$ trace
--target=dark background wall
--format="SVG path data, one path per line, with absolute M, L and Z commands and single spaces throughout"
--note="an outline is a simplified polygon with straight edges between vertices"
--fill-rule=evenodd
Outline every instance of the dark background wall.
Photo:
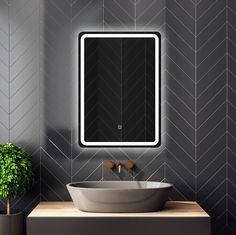
M 39 43 L 40 39 L 39 22 L 39 14 L 38 1 L 6 1 L 0 0 L 0 145 L 9 140 L 19 145 L 33 155 L 34 170 L 39 177 L 40 173 L 40 108 L 40 90 L 39 83 L 40 79 L 39 66 Z M 38 177 L 36 183 L 29 194 L 19 198 L 14 201 L 13 206 L 17 208 L 22 208 L 28 211 L 40 200 L 40 178 Z M 0 203 L 1 209 L 5 201 L 0 199 Z
M 13 205 L 29 211 L 39 200 L 68 200 L 69 196 L 64 185 L 70 181 L 93 180 L 118 180 L 117 174 L 108 172 L 103 166 L 105 159 L 121 160 L 132 159 L 138 167 L 132 176 L 123 172 L 122 179 L 152 180 L 167 181 L 173 183 L 175 187 L 170 199 L 185 200 L 197 200 L 212 217 L 213 227 L 213 234 L 236 234 L 236 80 L 236 2 L 232 0 L 90 0 L 0 0 L 0 143 L 10 140 L 20 145 L 32 154 L 38 181 L 30 193 L 16 200 Z M 101 148 L 83 149 L 78 146 L 77 134 L 78 130 L 78 91 L 77 34 L 86 30 L 104 31 L 123 30 L 151 30 L 160 31 L 162 35 L 162 146 L 156 149 L 150 148 Z

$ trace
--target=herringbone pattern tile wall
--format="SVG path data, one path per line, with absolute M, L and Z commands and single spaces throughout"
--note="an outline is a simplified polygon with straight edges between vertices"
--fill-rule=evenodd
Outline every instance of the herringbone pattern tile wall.
M 227 139 L 227 208 L 226 210 L 227 222 L 229 234 L 235 234 L 236 232 L 236 179 L 236 2 L 232 0 L 228 0 L 227 3 L 227 49 L 228 47 L 227 54 L 227 114 L 227 134 L 228 138 Z
M 39 40 L 39 1 L 35 0 L 27 0 L 10 1 L 0 1 L 0 90 L 0 144 L 10 141 L 20 146 L 31 154 L 35 173 L 36 173 L 36 183 L 29 193 L 17 199 L 13 203 L 13 207 L 22 209 L 29 212 L 40 200 L 40 150 L 39 133 L 40 129 L 39 96 Z
M 213 234 L 236 234 L 236 122 L 236 32 L 236 0 L 92 0 L 88 1 L 76 0 L 0 0 L 0 143 L 10 140 L 14 141 L 31 152 L 33 156 L 35 168 L 38 173 L 40 164 L 41 185 L 37 184 L 30 194 L 16 201 L 16 205 L 29 210 L 39 199 L 44 200 L 70 200 L 64 184 L 72 181 L 95 180 L 119 180 L 118 174 L 107 171 L 102 165 L 106 159 L 121 160 L 132 159 L 138 167 L 131 176 L 123 172 L 121 179 L 128 179 L 169 181 L 175 185 L 171 198 L 181 200 L 197 200 L 212 216 Z M 79 32 L 88 30 L 103 31 L 139 31 L 160 31 L 162 35 L 162 146 L 156 149 L 150 148 L 97 148 L 83 149 L 78 146 L 78 61 L 78 52 L 77 37 Z
M 196 31 L 197 35 L 197 59 L 196 63 L 197 71 L 197 93 L 196 97 L 197 101 L 197 186 L 197 198 L 201 205 L 213 216 L 212 220 L 216 226 L 212 229 L 219 232 L 226 224 L 226 172 L 227 168 L 226 163 L 226 140 L 227 136 L 226 129 L 226 91 L 227 93 L 226 83 L 226 1 L 203 1 L 197 5 L 197 27 Z
M 6 142 L 9 138 L 9 84 L 9 41 L 8 43 L 9 37 L 9 29 L 8 22 L 9 18 L 8 13 L 8 6 L 7 2 L 1 1 L 0 6 L 0 134 L 1 132 L 0 139 L 1 143 L 2 143 Z M 4 201 L 1 199 L 0 204 L 1 208 L 4 204 Z
M 195 26 L 194 22 L 195 14 L 194 10 L 195 6 L 192 2 L 187 1 L 187 5 L 181 1 L 170 1 L 166 1 L 166 38 L 165 42 L 166 46 L 166 71 L 163 79 L 166 83 L 165 87 L 166 95 L 166 100 L 164 105 L 166 106 L 166 130 L 167 134 L 166 141 L 166 179 L 176 185 L 175 190 L 176 192 L 173 198 L 184 199 L 195 199 L 195 97 Z

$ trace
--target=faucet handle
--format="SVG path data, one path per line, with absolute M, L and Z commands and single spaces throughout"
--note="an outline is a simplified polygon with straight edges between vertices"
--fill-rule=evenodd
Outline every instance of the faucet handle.
M 125 168 L 129 171 L 133 169 L 135 165 L 134 165 L 133 161 L 129 160 L 126 160 L 125 164 Z
M 111 160 L 107 160 L 104 165 L 107 169 L 111 170 L 115 167 L 115 163 Z

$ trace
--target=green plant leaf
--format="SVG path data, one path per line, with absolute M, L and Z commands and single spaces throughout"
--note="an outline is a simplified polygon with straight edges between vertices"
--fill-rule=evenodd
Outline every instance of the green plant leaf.
M 11 143 L 6 143 L 0 147 L 0 197 L 7 198 L 15 198 L 27 192 L 34 182 L 34 173 L 33 173 L 31 161 L 30 162 L 31 157 L 28 153 L 19 147 Z

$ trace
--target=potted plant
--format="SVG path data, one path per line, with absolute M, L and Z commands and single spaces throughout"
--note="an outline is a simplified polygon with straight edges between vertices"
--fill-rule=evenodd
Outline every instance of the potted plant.
M 7 202 L 6 210 L 0 211 L 0 235 L 22 235 L 23 233 L 24 224 L 23 213 L 11 209 L 11 200 L 17 197 L 22 195 L 27 192 L 34 181 L 34 176 L 30 159 L 31 157 L 27 152 L 11 143 L 6 143 L 0 147 L 0 197 L 5 198 Z

